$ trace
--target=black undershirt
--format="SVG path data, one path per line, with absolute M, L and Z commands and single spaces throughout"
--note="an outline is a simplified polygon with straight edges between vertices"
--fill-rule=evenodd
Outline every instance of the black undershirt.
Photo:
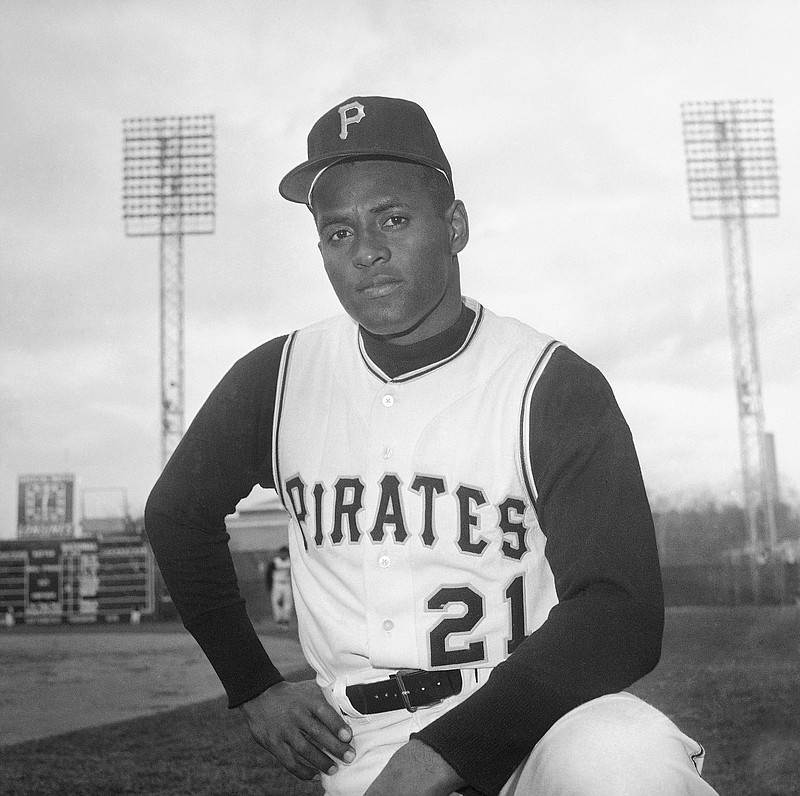
M 406 345 L 400 345 L 360 327 L 363 342 L 368 355 L 377 366 L 390 378 L 395 378 L 445 359 L 457 351 L 464 342 L 475 318 L 475 312 L 462 304 L 461 312 L 456 322 L 442 332 L 432 337 Z
M 530 470 L 537 474 L 538 496 L 535 507 L 559 601 L 542 626 L 528 636 L 505 662 L 497 666 L 483 687 L 415 735 L 442 756 L 478 793 L 496 795 L 527 753 L 559 718 L 582 701 L 624 689 L 652 668 L 658 659 L 663 623 L 663 599 L 652 520 L 632 439 L 612 392 L 602 374 L 563 345 L 554 352 L 533 393 L 530 408 Z M 279 337 L 255 349 L 232 367 L 198 413 L 149 497 L 145 517 L 148 535 L 166 584 L 186 626 L 204 650 L 226 688 L 231 707 L 244 703 L 283 679 L 266 652 L 246 612 L 229 549 L 225 519 L 256 484 L 275 487 L 271 458 L 273 425 L 281 361 L 287 338 Z M 404 347 L 361 331 L 368 356 L 392 379 L 452 356 L 466 340 L 475 314 L 464 306 L 457 321 L 438 336 Z

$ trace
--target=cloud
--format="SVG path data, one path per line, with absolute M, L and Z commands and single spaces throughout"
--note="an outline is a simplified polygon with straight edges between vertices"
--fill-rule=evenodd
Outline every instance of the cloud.
M 722 487 L 734 481 L 739 459 L 719 224 L 691 222 L 686 197 L 679 107 L 682 100 L 774 96 L 782 191 L 782 217 L 749 226 L 768 424 L 776 431 L 780 464 L 790 482 L 800 483 L 800 445 L 795 414 L 800 371 L 797 353 L 800 275 L 794 265 L 800 177 L 800 106 L 795 39 L 800 7 L 794 2 L 685 4 L 575 1 L 486 4 L 477 0 L 415 0 L 391 12 L 375 0 L 325 3 L 236 1 L 231 3 L 141 0 L 111 4 L 93 0 L 73 3 L 0 3 L 0 94 L 5 118 L 0 134 L 0 410 L 0 536 L 13 534 L 15 478 L 19 472 L 74 469 L 88 486 L 128 486 L 133 506 L 141 505 L 158 468 L 158 241 L 125 238 L 120 214 L 122 118 L 140 115 L 214 113 L 217 125 L 217 232 L 185 239 L 187 420 L 234 360 L 262 341 L 339 310 L 322 271 L 308 212 L 277 197 L 277 181 L 304 156 L 307 129 L 322 112 L 356 91 L 412 97 L 427 107 L 454 168 L 456 188 L 471 213 L 472 239 L 461 259 L 465 290 L 499 313 L 512 314 L 562 339 L 606 372 L 635 430 L 646 475 L 659 489 L 694 480 Z

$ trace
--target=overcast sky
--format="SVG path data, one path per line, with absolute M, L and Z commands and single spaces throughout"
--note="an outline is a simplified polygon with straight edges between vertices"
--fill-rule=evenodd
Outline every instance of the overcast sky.
M 0 0 L 0 537 L 14 536 L 17 475 L 72 471 L 84 489 L 124 487 L 137 514 L 159 470 L 158 240 L 125 237 L 121 216 L 122 119 L 134 116 L 213 113 L 217 121 L 217 233 L 185 239 L 186 409 L 189 421 L 230 364 L 260 342 L 339 311 L 325 278 L 308 212 L 279 198 L 276 183 L 305 156 L 306 132 L 323 112 L 354 94 L 381 94 L 415 99 L 426 108 L 453 167 L 456 190 L 470 211 L 471 241 L 461 258 L 463 291 L 499 314 L 510 314 L 562 340 L 605 372 L 632 428 L 650 495 L 657 501 L 709 493 L 723 497 L 739 490 L 739 450 L 720 223 L 690 220 L 679 104 L 684 101 L 773 98 L 781 187 L 780 216 L 750 222 L 749 234 L 767 427 L 775 433 L 782 492 L 796 502 L 800 480 L 800 72 L 800 3 L 763 1 L 591 0 L 336 2 L 129 0 Z

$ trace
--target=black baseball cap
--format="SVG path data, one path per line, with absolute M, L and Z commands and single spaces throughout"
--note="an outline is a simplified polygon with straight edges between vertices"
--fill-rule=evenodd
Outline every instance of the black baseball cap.
M 452 185 L 451 169 L 434 129 L 425 112 L 418 104 L 404 99 L 374 96 L 370 97 L 351 97 L 328 111 L 314 124 L 307 138 L 308 159 L 290 171 L 279 183 L 279 193 L 290 201 L 310 205 L 310 195 L 317 178 L 328 167 L 339 161 L 360 158 L 387 158 L 408 161 L 431 167 L 443 173 Z

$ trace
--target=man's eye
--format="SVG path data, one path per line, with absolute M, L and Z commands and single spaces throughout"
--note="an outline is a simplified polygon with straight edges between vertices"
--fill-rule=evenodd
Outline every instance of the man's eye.
M 402 216 L 398 215 L 392 215 L 384 222 L 384 226 L 391 228 L 395 227 L 400 226 L 406 222 L 406 218 Z
M 333 242 L 338 242 L 343 240 L 350 236 L 349 230 L 345 229 L 338 229 L 330 234 L 329 239 Z

